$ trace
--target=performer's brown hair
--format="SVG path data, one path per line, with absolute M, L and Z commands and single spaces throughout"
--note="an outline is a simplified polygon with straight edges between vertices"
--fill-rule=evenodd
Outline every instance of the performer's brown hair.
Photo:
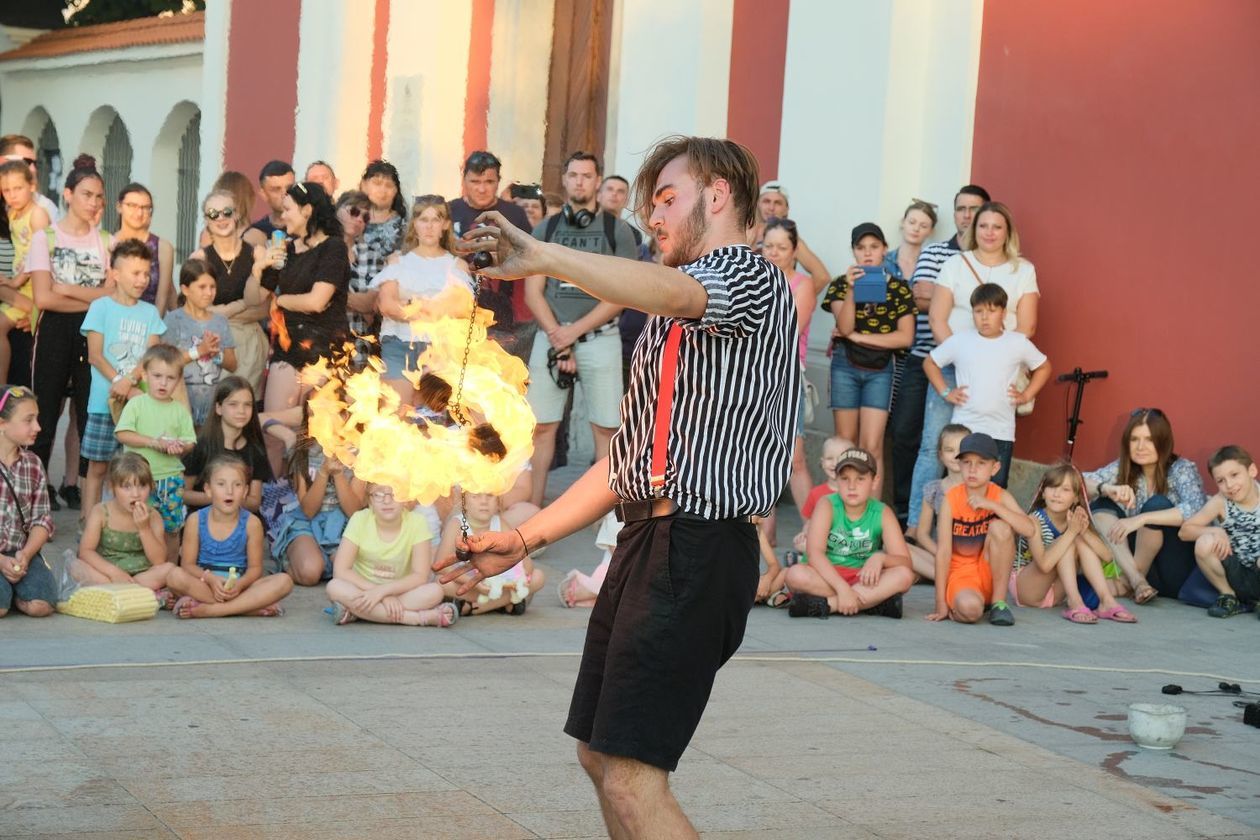
M 652 202 L 657 180 L 664 167 L 681 154 L 687 157 L 690 171 L 700 182 L 702 186 L 708 186 L 718 179 L 724 179 L 729 184 L 738 222 L 744 230 L 754 225 L 756 201 L 758 196 L 759 168 L 757 159 L 747 147 L 727 139 L 674 135 L 659 142 L 648 154 L 634 182 L 634 206 L 638 217 L 646 230 L 652 211 Z

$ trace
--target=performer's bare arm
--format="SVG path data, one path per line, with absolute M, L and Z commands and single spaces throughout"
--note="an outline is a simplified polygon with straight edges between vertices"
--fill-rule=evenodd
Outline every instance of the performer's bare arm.
M 487 278 L 517 279 L 533 275 L 548 275 L 569 282 L 602 301 L 639 310 L 650 314 L 698 319 L 704 314 L 708 299 L 706 290 L 698 281 L 677 269 L 653 263 L 577 251 L 554 243 L 546 243 L 515 227 L 497 212 L 488 211 L 477 218 L 488 226 L 469 229 L 457 244 L 458 251 L 464 255 L 485 249 L 497 254 L 497 264 L 482 271 Z
M 609 460 L 605 458 L 597 462 L 557 500 L 513 530 L 470 536 L 467 541 L 472 569 L 456 564 L 455 554 L 437 558 L 432 567 L 436 571 L 447 570 L 439 577 L 442 583 L 460 580 L 460 595 L 475 586 L 480 580 L 506 571 L 526 555 L 526 546 L 531 552 L 557 541 L 597 521 L 607 514 L 618 500 L 609 488 Z

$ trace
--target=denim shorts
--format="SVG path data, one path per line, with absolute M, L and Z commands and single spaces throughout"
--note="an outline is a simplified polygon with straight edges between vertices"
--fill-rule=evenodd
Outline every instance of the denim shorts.
M 15 584 L 11 584 L 6 578 L 0 577 L 0 610 L 11 610 L 14 599 L 29 602 L 42 601 L 55 606 L 58 599 L 58 586 L 51 570 L 40 554 L 31 559 L 24 576 Z
M 395 336 L 382 336 L 380 340 L 380 357 L 386 368 L 383 378 L 387 380 L 404 380 L 404 372 L 418 370 L 418 358 L 427 348 L 427 342 L 409 342 Z
M 831 382 L 830 407 L 834 410 L 856 410 L 862 408 L 871 408 L 887 411 L 891 401 L 894 366 L 891 359 L 883 371 L 871 371 L 853 366 L 849 361 L 842 346 L 836 345 L 833 350 L 831 362 Z

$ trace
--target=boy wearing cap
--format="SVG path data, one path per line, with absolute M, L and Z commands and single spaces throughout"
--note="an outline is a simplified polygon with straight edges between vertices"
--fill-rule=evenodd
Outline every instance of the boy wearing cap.
M 819 501 L 807 526 L 807 563 L 790 566 L 785 580 L 792 595 L 789 616 L 826 618 L 832 613 L 855 616 L 858 612 L 902 618 L 902 594 L 910 588 L 914 579 L 907 547 L 893 511 L 881 502 L 871 498 L 876 470 L 875 458 L 863 449 L 851 448 L 841 454 L 834 470 L 839 491 Z
M 1006 487 L 1015 436 L 1016 407 L 1033 400 L 1051 377 L 1051 366 L 1046 356 L 1024 334 L 1003 328 L 1009 296 L 1001 286 L 993 283 L 981 283 L 969 295 L 975 329 L 955 332 L 931 352 L 924 362 L 923 371 L 930 384 L 942 398 L 954 406 L 952 421 L 988 435 L 996 441 L 1001 467 L 994 480 L 996 484 Z M 950 365 L 955 367 L 957 386 L 950 389 L 941 370 Z M 1031 372 L 1027 387 L 1021 391 L 1014 385 L 1023 366 Z
M 988 434 L 972 432 L 961 441 L 958 457 L 962 481 L 945 494 L 938 517 L 938 545 L 936 557 L 936 608 L 926 619 L 933 621 L 949 619 L 962 623 L 977 623 L 990 603 L 990 624 L 1009 627 L 1015 620 L 1006 602 L 1001 597 L 1013 565 L 1017 535 L 1030 539 L 1038 532 L 1032 519 L 1023 512 L 1011 494 L 991 481 L 1001 468 L 997 444 Z M 1004 583 L 995 601 L 994 580 Z

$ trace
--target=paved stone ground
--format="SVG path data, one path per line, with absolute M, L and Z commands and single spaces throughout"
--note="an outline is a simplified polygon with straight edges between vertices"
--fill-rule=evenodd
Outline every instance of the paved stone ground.
M 587 613 L 562 609 L 549 587 L 524 616 L 469 619 L 448 630 L 328 624 L 317 589 L 295 593 L 282 619 L 181 622 L 164 613 L 152 621 L 114 627 L 62 616 L 44 620 L 9 617 L 0 622 L 0 717 L 6 733 L 0 755 L 0 836 L 250 838 L 420 837 L 465 838 L 598 837 L 603 833 L 593 796 L 562 730 Z M 1141 625 L 1073 626 L 1051 613 L 1019 609 L 1015 629 L 926 624 L 931 588 L 917 586 L 908 597 L 906 619 L 789 620 L 784 612 L 756 609 L 739 657 L 720 674 L 707 716 L 673 780 L 678 796 L 706 837 L 783 838 L 1057 837 L 1072 830 L 1133 838 L 1260 837 L 1260 738 L 1225 697 L 1181 697 L 1191 716 L 1187 735 L 1172 754 L 1141 751 L 1127 738 L 1124 717 L 1129 701 L 1158 701 L 1165 682 L 1206 689 L 1224 677 L 1260 692 L 1255 646 L 1260 624 L 1252 615 L 1217 622 L 1190 608 L 1163 602 L 1140 610 Z M 594 566 L 593 532 L 551 547 L 542 564 L 554 578 L 571 566 Z M 796 523 L 784 507 L 780 529 L 784 544 Z M 61 513 L 61 547 L 70 545 L 71 518 Z M 576 474 L 570 470 L 556 475 L 560 487 Z

